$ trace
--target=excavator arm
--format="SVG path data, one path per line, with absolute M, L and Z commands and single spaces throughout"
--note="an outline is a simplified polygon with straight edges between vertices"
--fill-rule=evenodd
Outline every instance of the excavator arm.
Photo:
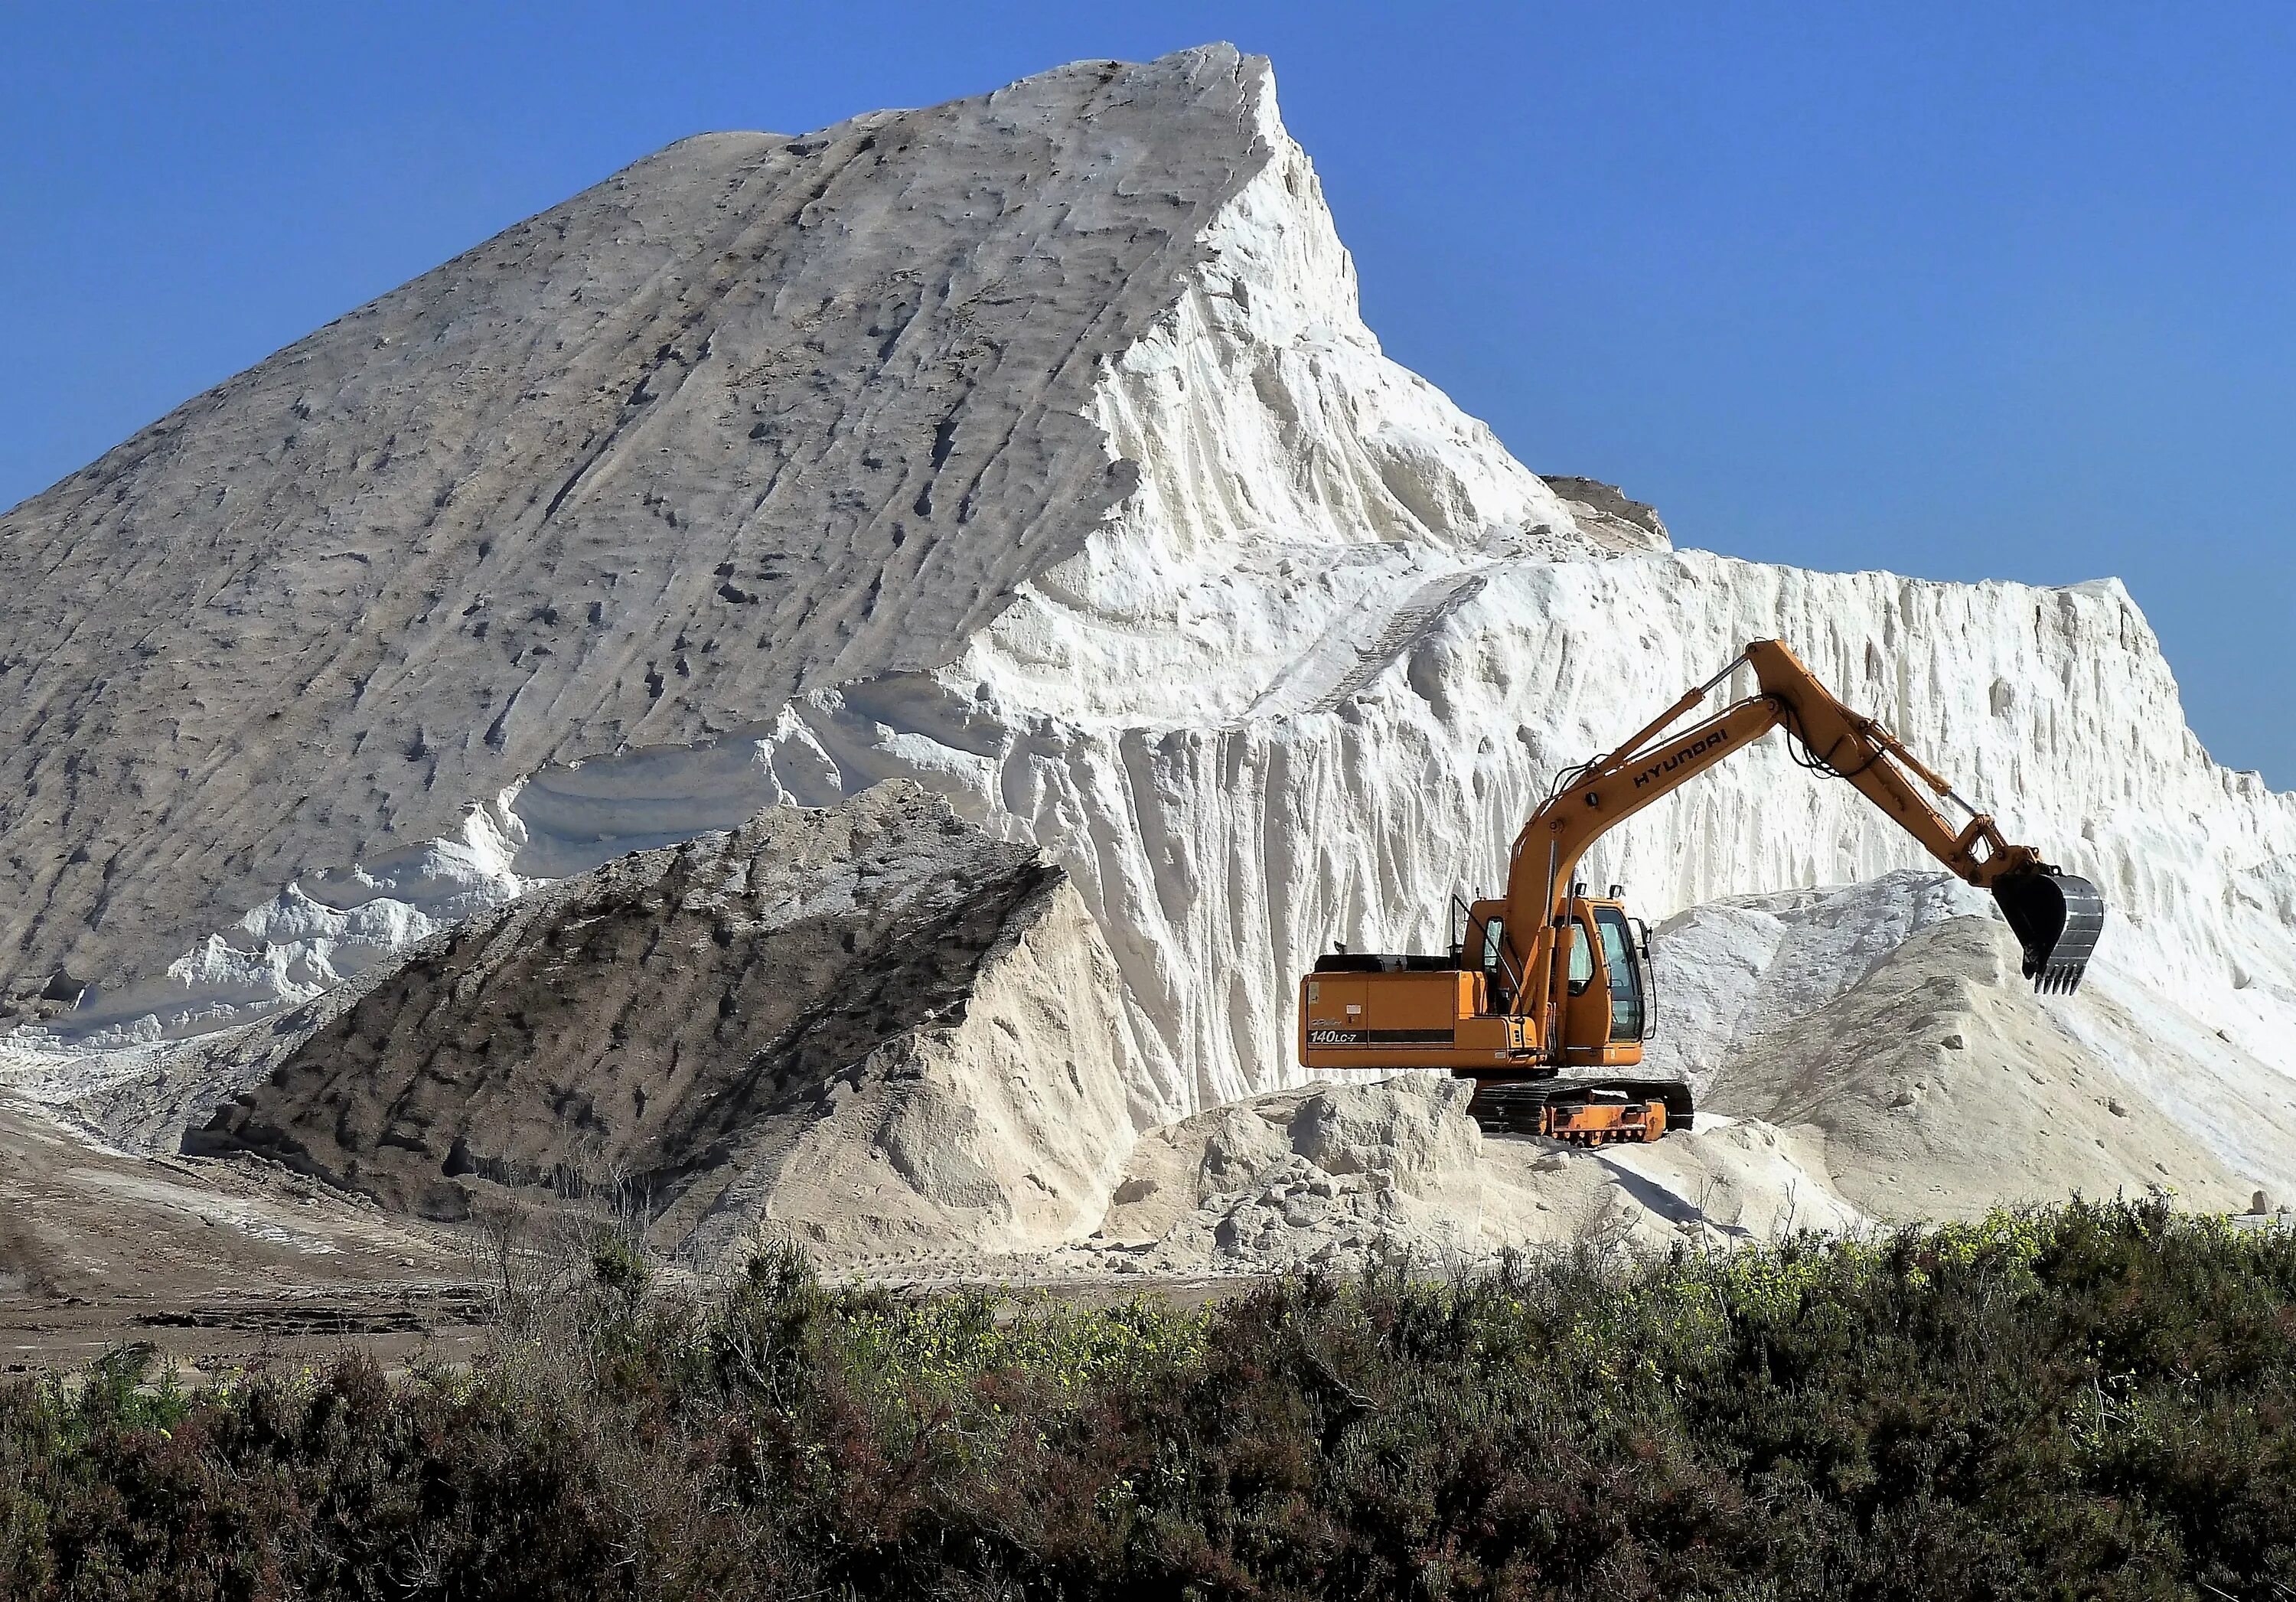
M 2007 843 L 1990 817 L 1961 798 L 1947 781 L 1911 755 L 1887 728 L 1844 706 L 1784 645 L 1772 640 L 1751 644 L 1742 660 L 1753 667 L 1762 698 L 1775 707 L 1795 743 L 1797 760 L 1818 773 L 1841 777 L 1857 788 L 1950 870 L 1976 887 L 1991 888 L 2005 878 L 2042 870 L 2043 865 L 2033 849 Z M 1956 833 L 1937 803 L 1950 801 L 1969 821 Z
M 2066 993 L 2077 988 L 2102 928 L 2104 908 L 2094 885 L 2046 865 L 2032 848 L 2006 842 L 1991 817 L 1966 802 L 1879 723 L 1844 706 L 1781 642 L 1755 641 L 1721 673 L 1692 690 L 1616 750 L 1562 776 L 1518 836 L 1510 859 L 1505 932 L 1513 968 L 1524 977 L 1514 1005 L 1521 1014 L 1546 1020 L 1559 994 L 1572 934 L 1567 915 L 1573 875 L 1585 851 L 1605 832 L 1783 726 L 1802 766 L 1849 781 L 1964 882 L 1992 891 L 2024 949 L 2024 972 L 2040 990 Z M 1667 732 L 1742 665 L 1753 668 L 1759 692 L 1685 730 Z M 1940 808 L 1946 802 L 1968 815 L 1957 830 Z

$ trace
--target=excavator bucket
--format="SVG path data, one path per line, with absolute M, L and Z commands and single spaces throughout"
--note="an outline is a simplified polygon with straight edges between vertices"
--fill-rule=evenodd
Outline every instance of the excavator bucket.
M 2045 870 L 2014 875 L 1998 881 L 1992 889 L 2005 918 L 2023 947 L 2022 974 L 2034 981 L 2038 992 L 2070 994 L 2078 989 L 2103 926 L 2105 908 L 2096 887 L 2085 878 Z

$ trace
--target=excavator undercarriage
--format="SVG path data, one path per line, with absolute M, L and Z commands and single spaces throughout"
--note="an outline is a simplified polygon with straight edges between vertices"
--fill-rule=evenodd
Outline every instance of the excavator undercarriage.
M 1653 1142 L 1670 1130 L 1687 1131 L 1695 1125 L 1691 1087 L 1678 1079 L 1649 1077 L 1574 1079 L 1559 1075 L 1548 1080 L 1480 1081 L 1469 1113 L 1487 1131 L 1543 1136 L 1573 1144 L 1599 1146 L 1611 1142 Z
M 2008 843 L 1995 825 L 1876 722 L 1847 709 L 1778 641 L 1755 641 L 1719 675 L 1691 691 L 1614 752 L 1562 774 L 1515 840 L 1504 897 L 1455 902 L 1449 949 L 1442 955 L 1332 952 L 1300 982 L 1299 1056 L 1311 1069 L 1441 1069 L 1478 1081 L 1471 1110 L 1485 1128 L 1587 1145 L 1652 1140 L 1694 1123 L 1691 1086 L 1643 1065 L 1643 1046 L 1657 1014 L 1648 931 L 1624 910 L 1618 885 L 1596 898 L 1572 877 L 1587 849 L 1609 828 L 1781 727 L 1800 766 L 1851 783 L 1965 882 L 1990 890 L 2023 951 L 2023 972 L 2044 994 L 2077 990 L 2104 924 L 2104 905 L 2094 884 L 2043 861 L 2032 848 Z M 1733 672 L 1751 666 L 1759 692 L 1679 734 L 1667 731 Z M 1940 808 L 1954 805 L 1967 819 L 1956 832 Z

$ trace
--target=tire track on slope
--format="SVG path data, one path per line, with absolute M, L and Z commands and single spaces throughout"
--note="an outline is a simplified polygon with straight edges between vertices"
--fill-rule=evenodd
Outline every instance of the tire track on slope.
M 1248 709 L 1245 720 L 1309 714 L 1329 711 L 1360 694 L 1411 648 L 1484 588 L 1488 579 L 1482 573 L 1450 573 L 1422 582 L 1382 618 L 1377 596 L 1341 615 Z M 1369 633 L 1368 644 L 1351 643 Z

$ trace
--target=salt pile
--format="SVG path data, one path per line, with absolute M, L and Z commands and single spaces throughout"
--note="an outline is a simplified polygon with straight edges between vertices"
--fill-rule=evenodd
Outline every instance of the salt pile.
M 2115 916 L 2084 994 L 1986 1027 L 2050 1057 L 2048 1096 L 2105 1071 L 2186 1146 L 2096 1170 L 2034 1146 L 2019 1180 L 2119 1182 L 2164 1164 L 2213 1195 L 2227 1174 L 2296 1192 L 2296 801 L 2212 762 L 2187 729 L 2159 644 L 2116 581 L 2052 588 L 1802 571 L 1673 548 L 1658 518 L 1607 485 L 1533 476 L 1439 392 L 1381 354 L 1308 158 L 1282 127 L 1267 63 L 1217 45 L 1141 66 L 1086 62 L 929 111 L 880 113 L 802 137 L 718 135 L 677 145 L 282 352 L 0 521 L 0 575 L 24 601 L 0 632 L 1 834 L 33 887 L 0 914 L 20 999 L 69 974 L 102 982 L 92 999 L 0 1045 L 12 1075 L 49 1084 L 304 1004 L 465 916 L 619 856 L 906 778 L 990 834 L 1057 863 L 1113 964 L 1112 1060 L 1134 1131 L 1290 1088 L 1292 980 L 1328 944 L 1434 949 L 1454 891 L 1494 884 L 1512 834 L 1556 771 L 1609 745 L 1757 637 L 1784 637 L 1824 680 L 2105 895 Z M 1715 911 L 1668 968 L 1665 1015 L 1693 1072 L 1717 1077 L 1746 1044 L 1835 1007 L 1967 900 L 1896 877 L 1923 860 L 1860 796 L 1799 770 L 1775 739 L 1621 828 L 1587 864 L 1654 919 L 1728 898 L 1786 894 L 1775 908 Z M 1791 1097 L 1792 1075 L 1834 1071 L 1781 1047 L 1731 1172 L 1754 1217 L 1790 1169 L 1895 1160 Z M 1814 1175 L 1831 1208 L 1921 1204 L 1918 1181 L 1866 1188 Z M 1914 953 L 1989 996 L 1982 951 L 1941 936 Z M 1860 1028 L 1931 1006 L 1926 979 L 1897 973 Z M 1881 882 L 1831 902 L 1807 886 Z
M 1022 1276 L 1262 1274 L 1308 1268 L 1346 1274 L 1382 1264 L 1439 1269 L 1475 1261 L 1498 1251 L 1595 1240 L 1645 1250 L 1686 1245 L 1710 1248 L 1797 1231 L 1862 1229 L 1870 1220 L 1833 1190 L 1802 1140 L 1772 1127 L 1719 1116 L 1698 1134 L 1672 1136 L 1656 1146 L 1586 1151 L 1534 1138 L 1484 1135 L 1466 1114 L 1471 1089 L 1464 1081 L 1414 1073 L 1369 1085 L 1316 1085 L 1219 1107 L 1142 1136 L 1100 1228 L 1070 1249 L 996 1267 Z

